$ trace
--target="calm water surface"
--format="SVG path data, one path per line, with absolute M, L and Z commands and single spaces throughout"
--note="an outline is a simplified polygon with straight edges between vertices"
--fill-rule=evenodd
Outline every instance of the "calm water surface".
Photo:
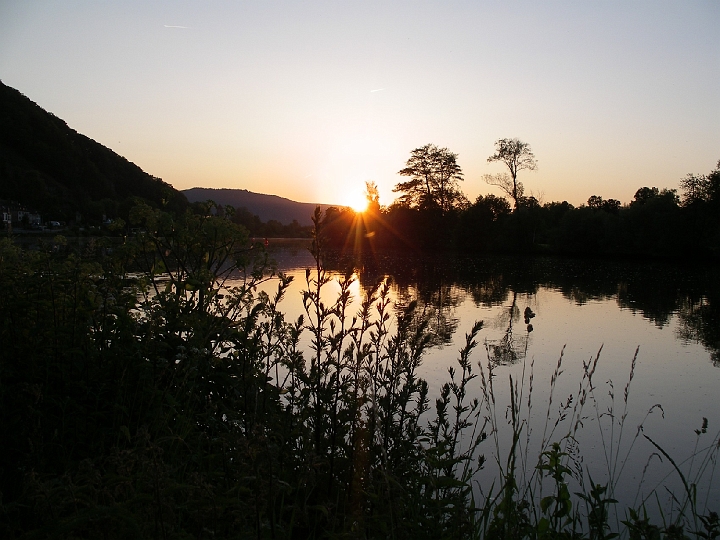
M 550 427 L 561 413 L 562 404 L 575 404 L 584 366 L 601 353 L 594 379 L 594 398 L 585 403 L 582 427 L 577 434 L 583 468 L 588 468 L 597 483 L 616 477 L 619 497 L 631 502 L 665 479 L 673 486 L 677 479 L 666 459 L 638 431 L 638 426 L 676 461 L 690 481 L 700 463 L 685 461 L 692 453 L 704 417 L 709 421 L 708 433 L 700 437 L 699 448 L 711 443 L 720 428 L 720 282 L 717 267 L 682 266 L 677 264 L 499 257 L 473 258 L 439 257 L 428 258 L 387 254 L 368 257 L 356 266 L 354 292 L 358 297 L 378 279 L 392 279 L 392 298 L 401 305 L 414 299 L 430 319 L 436 342 L 423 359 L 420 375 L 428 381 L 432 397 L 449 378 L 447 369 L 455 364 L 466 334 L 477 319 L 485 322 L 474 355 L 475 372 L 493 364 L 498 421 L 502 427 L 509 398 L 509 377 L 524 384 L 523 417 L 528 419 L 531 437 L 524 441 L 533 462 L 537 457 L 548 417 Z M 280 270 L 296 277 L 283 306 L 289 320 L 303 313 L 301 291 L 305 282 L 305 269 L 315 265 L 310 255 L 302 246 L 270 246 Z M 699 495 L 718 510 L 720 471 L 713 477 L 706 471 Z M 628 413 L 620 443 L 617 423 L 611 431 L 612 417 L 618 422 L 623 414 L 625 391 L 637 350 L 634 376 L 628 388 Z M 623 456 L 630 451 L 624 468 L 608 466 L 610 450 Z M 561 368 L 550 406 L 551 380 L 562 354 Z M 556 441 L 568 432 L 569 426 L 561 423 L 552 438 Z M 527 307 L 533 314 L 531 332 L 524 319 Z M 531 371 L 533 378 L 531 408 L 527 402 Z M 491 460 L 484 474 L 492 476 L 497 469 Z M 480 378 L 472 382 L 476 397 L 480 397 Z M 328 264 L 339 271 L 345 264 L 335 259 Z M 644 473 L 646 479 L 639 491 L 637 486 Z M 501 437 L 500 450 L 509 443 Z M 491 447 L 483 449 L 490 460 Z

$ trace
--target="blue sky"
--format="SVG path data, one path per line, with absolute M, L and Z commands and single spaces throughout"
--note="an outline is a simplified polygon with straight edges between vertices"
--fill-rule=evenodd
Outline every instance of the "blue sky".
M 521 174 L 526 190 L 546 201 L 565 200 L 581 205 L 592 194 L 628 202 L 639 186 L 676 187 L 685 173 L 709 173 L 720 158 L 720 3 L 715 0 L 655 1 L 355 2 L 258 2 L 219 0 L 156 2 L 94 0 L 14 1 L 0 2 L 0 79 L 79 130 L 180 189 L 196 186 L 242 188 L 303 201 L 348 204 L 362 193 L 366 179 L 379 183 L 383 205 L 391 202 L 398 174 L 412 150 L 430 142 L 457 153 L 466 178 L 461 187 L 472 201 L 478 194 L 499 193 L 482 181 L 482 174 L 502 172 L 500 164 L 486 162 L 498 138 L 517 137 L 530 144 L 539 162 L 538 171 Z

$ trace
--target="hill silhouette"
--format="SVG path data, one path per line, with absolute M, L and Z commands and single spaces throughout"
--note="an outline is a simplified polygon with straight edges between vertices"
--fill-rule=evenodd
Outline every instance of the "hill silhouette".
M 135 197 L 140 197 L 153 206 L 176 210 L 187 206 L 187 201 L 181 193 L 165 182 L 145 172 L 141 168 L 99 143 L 73 130 L 61 119 L 45 110 L 18 91 L 0 82 L 0 199 L 11 200 L 40 211 L 45 219 L 73 220 L 79 212 L 83 220 L 91 222 L 107 217 L 121 216 L 126 214 Z
M 286 225 L 296 221 L 303 226 L 308 226 L 312 224 L 311 217 L 318 204 L 297 202 L 292 200 L 274 195 L 256 193 L 243 189 L 221 189 L 197 187 L 181 191 L 190 203 L 194 202 L 211 200 L 224 206 L 230 205 L 237 209 L 244 208 L 252 214 L 256 215 L 263 221 L 275 220 Z M 320 204 L 323 210 L 333 205 Z

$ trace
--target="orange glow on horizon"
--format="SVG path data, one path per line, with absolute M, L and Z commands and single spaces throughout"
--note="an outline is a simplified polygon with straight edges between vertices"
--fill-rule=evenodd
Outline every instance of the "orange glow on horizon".
M 355 204 L 355 203 L 349 206 L 353 209 L 354 213 L 360 214 L 364 213 L 367 209 L 368 205 L 367 201 L 363 201 L 363 202 Z
M 360 214 L 366 211 L 368 206 L 368 201 L 366 196 L 364 192 L 358 189 L 356 190 L 350 190 L 345 194 L 344 199 L 344 205 L 347 206 L 357 213 Z

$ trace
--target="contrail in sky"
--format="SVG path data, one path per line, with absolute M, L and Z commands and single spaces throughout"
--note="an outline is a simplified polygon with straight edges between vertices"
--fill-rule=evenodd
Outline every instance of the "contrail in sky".
M 369 91 L 372 93 L 382 91 L 386 89 L 384 88 L 379 88 L 381 89 L 376 89 Z
M 174 28 L 183 29 L 187 29 L 190 27 L 175 25 L 164 25 L 165 28 Z

